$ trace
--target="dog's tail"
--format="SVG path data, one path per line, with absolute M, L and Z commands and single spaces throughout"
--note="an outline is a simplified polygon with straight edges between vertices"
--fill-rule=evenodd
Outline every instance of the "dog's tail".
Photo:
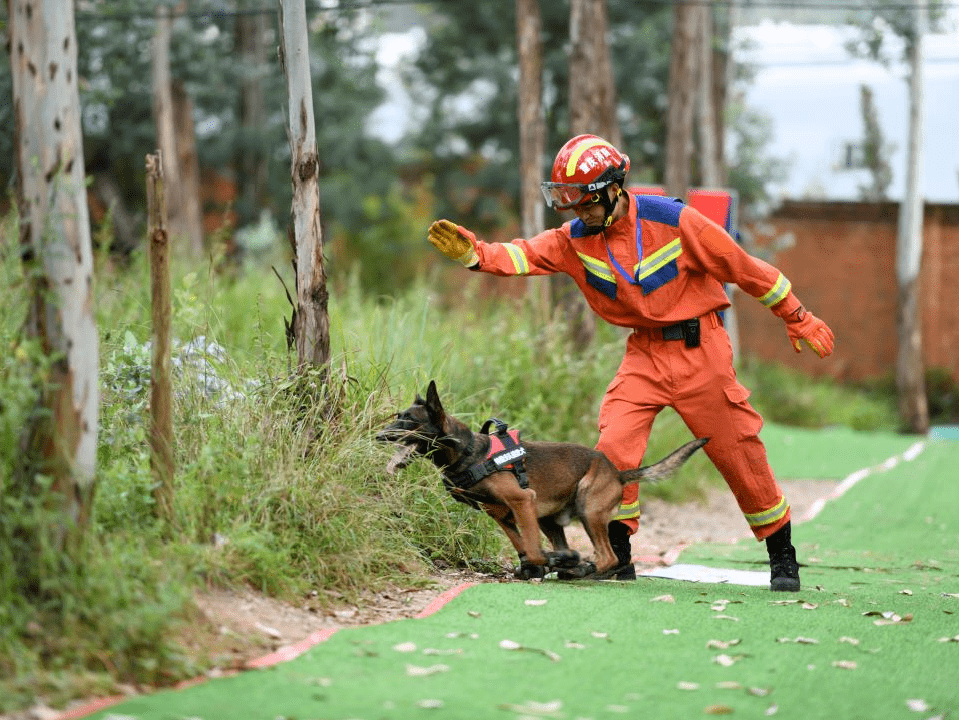
M 691 455 L 708 442 L 710 437 L 696 439 L 687 443 L 660 461 L 654 464 L 637 468 L 632 470 L 622 471 L 620 475 L 620 482 L 624 485 L 635 483 L 654 483 L 665 479 L 675 472 Z

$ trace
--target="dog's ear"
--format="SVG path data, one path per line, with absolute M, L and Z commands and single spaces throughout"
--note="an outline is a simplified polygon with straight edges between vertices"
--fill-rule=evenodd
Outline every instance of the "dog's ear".
M 440 401 L 436 386 L 435 381 L 431 381 L 428 387 L 426 401 L 425 405 L 432 418 L 441 420 L 445 416 L 445 412 Z M 436 424 L 442 424 L 441 422 Z

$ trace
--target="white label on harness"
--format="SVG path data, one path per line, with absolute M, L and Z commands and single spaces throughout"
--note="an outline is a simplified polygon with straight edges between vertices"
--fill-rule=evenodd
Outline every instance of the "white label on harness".
M 520 447 L 507 451 L 505 451 L 494 458 L 496 465 L 500 467 L 526 455 L 525 448 Z

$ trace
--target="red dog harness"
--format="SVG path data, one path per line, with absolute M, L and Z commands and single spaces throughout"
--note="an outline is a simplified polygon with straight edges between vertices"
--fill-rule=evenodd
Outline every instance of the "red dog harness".
M 489 434 L 490 446 L 486 459 L 476 463 L 460 472 L 444 472 L 445 486 L 459 499 L 458 494 L 471 488 L 490 475 L 505 470 L 511 470 L 516 477 L 521 488 L 525 489 L 529 487 L 524 460 L 527 453 L 520 440 L 520 433 L 516 430 L 509 430 L 505 423 L 495 417 L 485 422 L 479 434 Z M 496 426 L 495 433 L 488 433 L 492 425 Z

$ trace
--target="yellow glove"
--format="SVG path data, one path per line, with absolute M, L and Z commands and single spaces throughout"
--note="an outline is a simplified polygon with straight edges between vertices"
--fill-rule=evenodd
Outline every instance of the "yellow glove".
M 797 353 L 801 351 L 801 342 L 805 342 L 821 359 L 833 353 L 834 335 L 831 329 L 821 320 L 800 305 L 797 309 L 785 316 L 787 334 Z
M 428 239 L 430 243 L 446 256 L 461 263 L 467 268 L 471 268 L 479 264 L 479 258 L 475 249 L 475 234 L 448 220 L 443 219 L 433 222 L 428 231 Z

